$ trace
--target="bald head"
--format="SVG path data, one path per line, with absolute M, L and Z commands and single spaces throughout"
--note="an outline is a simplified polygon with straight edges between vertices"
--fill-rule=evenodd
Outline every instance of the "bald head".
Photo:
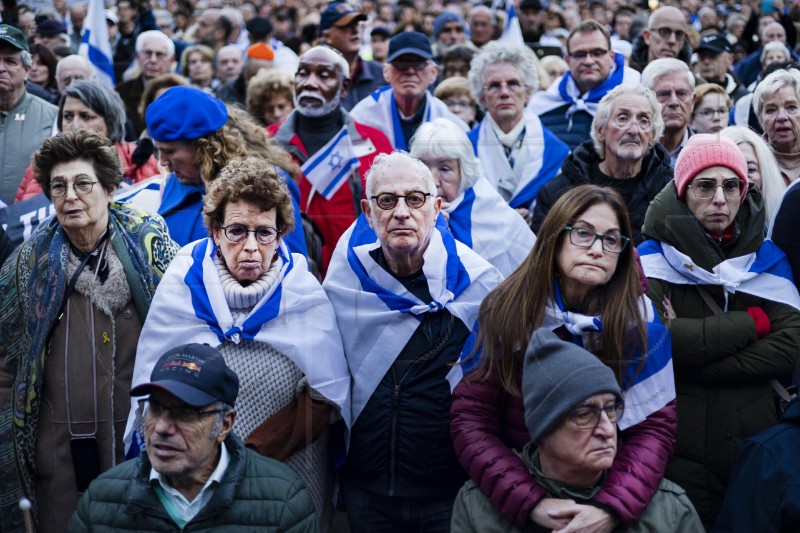
M 59 92 L 61 92 L 74 82 L 80 80 L 93 80 L 95 77 L 93 66 L 85 57 L 73 54 L 63 58 L 56 64 L 56 78 Z
M 686 24 L 684 15 L 680 10 L 672 6 L 663 6 L 653 12 L 649 18 L 648 25 L 649 29 L 657 28 L 665 22 L 673 22 L 684 25 Z
M 648 47 L 648 62 L 661 58 L 677 58 L 685 43 L 686 37 L 686 20 L 682 12 L 674 7 L 666 6 L 658 9 L 650 16 L 647 28 L 643 30 L 642 36 Z

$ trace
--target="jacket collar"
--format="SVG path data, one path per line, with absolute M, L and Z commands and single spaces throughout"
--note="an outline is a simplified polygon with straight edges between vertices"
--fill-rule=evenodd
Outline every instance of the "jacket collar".
M 295 108 L 283 122 L 275 133 L 273 138 L 290 153 L 296 157 L 302 162 L 305 162 L 311 154 L 307 154 L 292 142 L 296 135 L 297 110 Z M 342 121 L 347 128 L 350 137 L 353 144 L 362 143 L 364 139 L 357 130 L 355 123 L 347 111 L 341 105 L 339 109 L 342 116 Z

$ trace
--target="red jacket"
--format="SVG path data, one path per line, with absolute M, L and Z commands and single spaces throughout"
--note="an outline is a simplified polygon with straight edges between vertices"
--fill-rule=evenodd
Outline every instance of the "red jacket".
M 512 452 L 512 448 L 520 450 L 531 439 L 524 420 L 524 405 L 521 397 L 507 394 L 493 377 L 478 382 L 466 376 L 454 390 L 451 411 L 451 429 L 455 450 L 463 467 L 504 518 L 524 530 L 532 510 L 546 495 L 544 489 L 538 486 L 520 458 Z M 674 401 L 640 423 L 622 432 L 617 455 L 602 489 L 593 500 L 597 506 L 611 511 L 620 521 L 623 529 L 627 529 L 639 519 L 663 478 L 667 462 L 673 452 L 676 440 L 676 408 Z
M 302 175 L 299 184 L 301 195 L 301 210 L 309 215 L 321 230 L 324 239 L 323 254 L 321 269 L 324 276 L 333 252 L 339 239 L 356 218 L 354 194 L 350 186 L 341 186 L 329 201 L 316 192 L 308 203 L 312 190 L 312 184 Z M 377 129 L 354 122 L 344 111 L 345 121 L 352 124 L 365 145 L 372 144 L 375 148 L 369 153 L 359 157 L 360 165 L 358 171 L 361 181 L 361 190 L 365 190 L 365 177 L 376 156 L 381 153 L 391 153 L 392 149 L 387 137 Z M 284 122 L 267 127 L 269 134 L 290 153 L 298 164 L 302 165 L 310 157 L 294 129 L 294 112 Z M 360 143 L 354 143 L 357 149 Z
M 135 167 L 132 161 L 132 155 L 136 147 L 136 143 L 118 142 L 113 143 L 117 149 L 118 153 L 123 169 L 123 177 L 130 180 L 135 183 L 159 174 L 158 163 L 152 155 L 143 166 Z M 16 194 L 15 203 L 23 201 L 43 192 L 37 181 L 35 179 L 32 165 L 29 165 L 24 174 L 24 177 Z

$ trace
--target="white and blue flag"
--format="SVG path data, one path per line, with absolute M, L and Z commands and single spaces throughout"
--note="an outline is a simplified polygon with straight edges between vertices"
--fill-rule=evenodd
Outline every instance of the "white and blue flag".
M 326 200 L 330 200 L 342 185 L 347 182 L 350 175 L 360 164 L 354 152 L 352 143 L 346 126 L 344 126 L 324 147 L 319 150 L 302 165 L 301 169 L 305 177 L 313 186 L 314 190 L 323 196 Z
M 90 0 L 89 6 L 82 37 L 82 42 L 79 49 L 80 55 L 87 57 L 93 66 L 97 78 L 112 88 L 115 86 L 113 56 L 108 31 L 104 5 L 102 0 Z
M 507 0 L 506 4 L 506 19 L 503 32 L 498 41 L 506 44 L 524 46 L 525 44 L 520 24 L 512 0 Z

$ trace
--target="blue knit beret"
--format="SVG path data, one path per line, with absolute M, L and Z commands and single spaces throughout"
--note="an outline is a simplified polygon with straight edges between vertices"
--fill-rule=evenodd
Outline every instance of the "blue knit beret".
M 223 102 L 197 88 L 188 86 L 177 86 L 171 88 L 147 107 L 145 117 L 148 130 L 152 139 L 158 142 L 168 142 L 194 140 L 211 134 L 219 130 L 227 122 L 228 116 L 227 110 Z

